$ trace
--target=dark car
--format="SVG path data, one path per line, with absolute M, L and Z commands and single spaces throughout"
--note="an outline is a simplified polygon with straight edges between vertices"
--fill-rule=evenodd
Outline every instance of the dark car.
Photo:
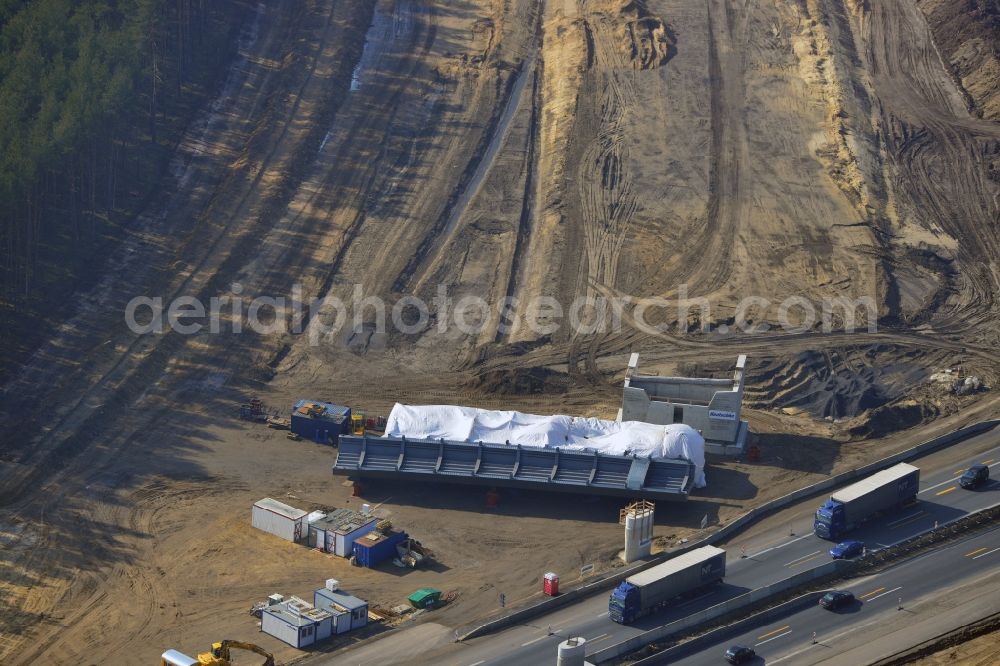
M 866 546 L 863 542 L 854 540 L 848 540 L 837 544 L 829 551 L 832 558 L 837 559 L 847 559 L 861 554 Z
M 743 646 L 735 645 L 726 650 L 725 657 L 730 664 L 740 664 L 748 662 L 754 659 L 756 655 L 755 651 L 751 648 Z
M 852 604 L 855 600 L 853 593 L 846 591 L 832 591 L 820 598 L 819 605 L 827 609 L 837 609 Z
M 984 464 L 977 464 L 972 466 L 960 477 L 959 482 L 963 488 L 973 488 L 982 484 L 989 480 L 989 467 Z

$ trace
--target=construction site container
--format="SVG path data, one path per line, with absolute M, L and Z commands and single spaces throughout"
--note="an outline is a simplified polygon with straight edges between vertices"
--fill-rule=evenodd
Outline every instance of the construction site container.
M 353 546 L 356 539 L 374 530 L 379 519 L 373 515 L 365 515 L 349 509 L 336 509 L 326 517 L 315 521 L 309 524 L 309 545 L 342 557 L 350 557 L 353 553 Z
M 271 498 L 265 498 L 253 504 L 252 515 L 252 526 L 256 528 L 293 542 L 298 542 L 305 536 L 306 512 L 287 505 Z
M 324 402 L 308 400 L 299 400 L 292 409 L 290 430 L 294 433 L 316 442 L 337 445 L 341 434 L 349 434 L 351 419 L 351 408 Z
M 543 594 L 550 596 L 556 596 L 559 592 L 559 578 L 558 574 L 551 572 L 543 574 Z
M 358 564 L 365 567 L 372 568 L 387 560 L 391 560 L 397 556 L 396 546 L 409 538 L 405 531 L 385 534 L 375 531 L 362 536 L 354 541 L 353 552 Z
M 305 601 L 293 596 L 289 601 L 264 608 L 261 615 L 261 630 L 297 648 L 302 648 L 330 637 L 333 631 L 332 615 L 328 612 L 317 608 Z
M 342 633 L 365 626 L 368 620 L 368 602 L 352 595 L 342 590 L 330 590 L 326 588 L 321 588 L 314 591 L 314 605 L 318 608 L 331 614 L 334 619 L 334 633 Z

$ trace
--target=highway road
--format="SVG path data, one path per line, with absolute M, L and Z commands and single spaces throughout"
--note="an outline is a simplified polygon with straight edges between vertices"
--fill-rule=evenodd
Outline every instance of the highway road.
M 935 549 L 879 574 L 860 579 L 840 588 L 853 592 L 857 599 L 852 605 L 833 611 L 812 605 L 788 616 L 736 632 L 724 632 L 709 644 L 686 656 L 673 653 L 668 663 L 694 666 L 723 663 L 724 650 L 734 644 L 752 647 L 758 654 L 753 664 L 772 664 L 867 663 L 902 650 L 919 642 L 1000 611 L 1000 597 L 996 594 L 1000 579 L 1000 530 L 1000 525 L 990 531 Z
M 746 537 L 738 536 L 723 546 L 729 553 L 726 580 L 709 591 L 629 626 L 616 624 L 607 617 L 607 593 L 603 592 L 549 614 L 491 635 L 436 649 L 426 655 L 427 660 L 451 666 L 474 666 L 548 663 L 554 659 L 557 644 L 569 636 L 582 636 L 588 640 L 588 654 L 756 588 L 775 582 L 828 561 L 831 543 L 812 535 L 812 514 L 824 498 L 816 497 L 785 511 L 776 519 L 766 519 L 769 529 L 753 528 Z M 994 477 L 1000 477 L 1000 433 L 991 431 L 912 463 L 921 468 L 921 488 L 916 506 L 873 522 L 851 534 L 851 538 L 863 540 L 872 548 L 888 546 L 930 529 L 937 522 L 944 523 L 1000 501 L 1000 480 L 994 478 L 975 492 L 958 487 L 957 479 L 970 464 L 982 462 L 988 464 Z M 741 558 L 741 548 L 746 548 L 747 558 Z

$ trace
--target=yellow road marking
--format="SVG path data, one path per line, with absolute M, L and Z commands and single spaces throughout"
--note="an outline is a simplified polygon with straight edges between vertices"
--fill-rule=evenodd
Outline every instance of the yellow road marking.
M 982 464 L 986 465 L 987 464 L 993 463 L 995 459 L 990 459 L 988 460 L 982 461 L 981 465 Z
M 987 550 L 987 547 L 982 547 L 977 549 L 966 554 L 966 557 L 972 557 L 982 552 Z
M 864 599 L 868 597 L 876 594 L 886 589 L 887 588 L 881 587 L 864 594 L 860 595 L 859 598 Z
M 757 640 L 761 640 L 773 635 L 780 633 L 790 628 L 790 625 L 786 625 L 780 628 L 764 634 L 764 635 L 759 636 Z
M 786 566 L 790 566 L 811 558 L 816 556 L 822 553 L 822 551 L 815 551 L 815 552 L 796 558 L 789 562 L 784 565 Z
M 800 565 L 800 564 L 804 564 L 810 560 L 814 560 L 822 554 L 817 552 L 815 555 L 811 555 L 805 559 L 797 562 L 792 562 L 784 566 L 789 567 L 796 567 Z
M 936 493 L 937 496 L 945 495 L 946 494 L 954 491 L 958 488 L 956 486 L 952 486 L 948 488 L 947 488 Z

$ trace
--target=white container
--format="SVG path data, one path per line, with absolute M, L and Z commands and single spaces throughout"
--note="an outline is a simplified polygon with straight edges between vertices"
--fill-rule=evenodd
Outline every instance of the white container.
M 315 640 L 320 641 L 329 638 L 333 633 L 333 618 L 329 613 L 325 613 L 323 618 L 316 623 L 314 631 L 315 633 Z
M 333 551 L 338 556 L 349 558 L 353 553 L 353 545 L 355 540 L 369 533 L 374 530 L 377 521 L 374 517 L 369 521 L 352 531 L 346 532 L 342 532 L 338 531 L 334 532 L 335 536 L 335 541 Z
M 332 578 L 326 580 L 326 589 L 330 591 L 336 591 L 339 587 L 339 580 Z
M 292 542 L 300 541 L 306 535 L 305 524 L 306 512 L 289 506 L 271 498 L 265 498 L 253 504 L 252 517 L 252 525 L 256 528 Z
M 351 612 L 336 610 L 331 610 L 333 626 L 334 633 L 339 635 L 347 632 L 351 630 Z
M 300 639 L 300 627 L 284 618 L 280 615 L 274 614 L 266 610 L 262 613 L 261 630 L 262 631 L 296 648 L 310 644 L 306 641 L 308 637 L 303 634 Z

